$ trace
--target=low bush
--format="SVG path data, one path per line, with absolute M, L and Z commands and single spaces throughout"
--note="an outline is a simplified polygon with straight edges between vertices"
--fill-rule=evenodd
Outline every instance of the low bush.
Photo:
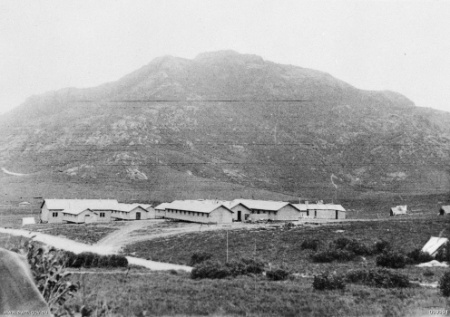
M 276 269 L 274 269 L 272 270 L 266 271 L 266 277 L 271 280 L 276 281 L 286 280 L 290 276 L 290 272 L 284 269 L 280 268 Z
M 213 256 L 212 254 L 205 252 L 196 252 L 192 254 L 191 259 L 189 263 L 190 266 L 194 266 L 198 264 L 206 261 L 211 259 Z
M 244 258 L 239 260 L 234 260 L 224 264 L 220 262 L 216 261 L 208 260 L 199 264 L 195 266 L 191 273 L 191 278 L 196 279 L 208 278 L 213 279 L 219 279 L 229 277 L 235 277 L 240 275 L 255 274 L 261 274 L 264 270 L 265 263 L 259 260 L 247 259 Z
M 446 272 L 441 278 L 439 282 L 439 287 L 440 291 L 443 296 L 448 297 L 450 296 L 450 272 Z
M 364 244 L 356 240 L 352 240 L 345 246 L 344 250 L 346 250 L 352 252 L 357 255 L 362 256 L 366 255 L 370 255 L 373 253 L 371 248 L 368 247 Z
M 335 275 L 330 276 L 326 273 L 322 273 L 324 274 L 314 276 L 313 284 L 313 288 L 316 290 L 325 290 L 344 289 L 345 287 L 345 282 L 343 278 L 339 276 Z
M 447 242 L 443 247 L 439 249 L 435 257 L 435 259 L 441 262 L 445 261 L 450 262 L 450 243 Z
M 320 241 L 316 239 L 307 239 L 303 241 L 301 245 L 301 249 L 308 249 L 316 251 L 319 247 L 320 243 Z
M 213 279 L 220 279 L 225 278 L 232 275 L 230 269 L 218 261 L 213 261 L 210 260 L 203 262 L 194 267 L 194 268 L 191 272 L 191 279 L 202 279 L 206 278 Z
M 353 241 L 352 240 L 348 238 L 344 237 L 341 237 L 333 241 L 333 243 L 336 249 L 343 249 L 349 244 Z
M 421 249 L 419 249 L 417 248 L 407 254 L 407 256 L 409 259 L 411 264 L 417 264 L 427 262 L 434 260 L 433 256 L 426 252 L 422 252 Z
M 379 254 L 387 251 L 391 249 L 391 246 L 389 242 L 384 240 L 380 240 L 380 241 L 375 242 L 372 248 L 372 254 Z
M 346 275 L 345 280 L 350 283 L 359 283 L 371 286 L 385 288 L 402 288 L 409 287 L 410 283 L 408 277 L 405 275 L 394 272 L 384 268 L 376 268 L 378 269 L 363 270 L 365 269 L 349 271 Z
M 79 254 L 76 254 L 72 252 L 65 252 L 65 267 L 79 268 L 83 267 L 84 268 L 107 267 L 128 267 L 128 262 L 125 256 L 118 255 L 100 255 L 88 252 L 84 252 Z
M 386 251 L 388 252 L 384 252 L 376 258 L 376 265 L 379 266 L 396 269 L 405 267 L 407 262 L 407 258 L 402 254 L 394 251 Z
M 329 249 L 324 251 L 315 253 L 312 257 L 313 262 L 322 263 L 327 263 L 331 262 L 335 260 L 344 262 L 353 260 L 356 256 L 357 255 L 353 252 L 348 250 L 342 249 L 333 250 Z

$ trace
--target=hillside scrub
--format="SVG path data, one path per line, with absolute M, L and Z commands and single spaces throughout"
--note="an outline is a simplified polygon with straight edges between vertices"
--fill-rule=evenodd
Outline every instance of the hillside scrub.
M 439 287 L 440 291 L 443 296 L 448 297 L 450 296 L 450 272 L 446 272 L 439 281 Z
M 199 251 L 201 252 L 196 252 L 192 254 L 191 259 L 189 263 L 190 266 L 194 266 L 198 264 L 206 261 L 211 259 L 214 256 L 210 253 L 206 252 L 203 252 Z
M 384 252 L 376 258 L 376 265 L 379 266 L 396 269 L 403 268 L 406 266 L 407 262 L 407 257 L 401 253 L 393 251 L 386 251 L 388 252 Z
M 320 241 L 316 239 L 306 239 L 302 242 L 301 247 L 303 250 L 308 249 L 315 251 L 316 252 L 320 245 Z
M 378 268 L 376 269 L 371 269 L 367 270 L 363 269 L 357 270 L 353 270 L 349 272 L 345 275 L 345 280 L 350 283 L 359 283 L 370 286 L 385 288 L 402 288 L 409 287 L 410 283 L 408 277 L 405 275 L 390 271 L 390 270 L 382 268 Z
M 270 270 L 266 271 L 266 276 L 269 280 L 276 281 L 280 281 L 288 279 L 290 275 L 290 273 L 288 270 L 281 268 L 277 268 Z
M 223 263 L 216 261 L 208 260 L 197 265 L 194 268 L 191 272 L 191 278 L 196 279 L 202 279 L 206 278 L 213 279 L 220 279 L 228 277 L 235 277 L 240 275 L 257 274 L 261 274 L 264 270 L 265 263 L 259 260 L 247 259 L 242 259 L 229 261 L 231 262 Z
M 105 268 L 112 267 L 110 268 L 125 267 L 129 266 L 126 257 L 119 255 L 100 255 L 88 252 L 84 252 L 79 254 L 76 254 L 72 252 L 65 252 L 65 263 L 67 267 L 78 268 Z
M 340 276 L 336 275 L 331 275 L 331 276 L 327 273 L 322 273 L 322 274 L 314 276 L 313 284 L 312 285 L 315 290 L 333 290 L 337 289 L 341 290 L 345 289 L 345 283 L 344 279 Z
M 410 264 L 418 264 L 432 261 L 433 260 L 434 260 L 433 256 L 426 252 L 422 252 L 420 248 L 416 248 L 407 254 L 408 259 Z

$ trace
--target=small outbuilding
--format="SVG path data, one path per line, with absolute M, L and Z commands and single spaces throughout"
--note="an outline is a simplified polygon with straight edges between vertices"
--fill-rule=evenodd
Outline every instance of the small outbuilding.
M 423 247 L 421 251 L 425 253 L 429 253 L 430 255 L 435 256 L 441 248 L 443 248 L 448 241 L 450 241 L 446 238 L 440 237 L 431 237 L 428 241 Z
M 405 215 L 407 214 L 407 205 L 398 205 L 400 206 L 392 207 L 390 210 L 390 216 Z
M 295 207 L 302 211 L 302 217 L 308 219 L 346 219 L 346 211 L 342 205 L 334 204 L 325 204 L 321 203 L 313 204 L 306 203 L 302 204 L 294 204 Z
M 145 205 L 137 204 L 133 204 L 119 203 L 118 206 L 118 210 L 113 210 L 111 214 L 111 217 L 116 219 L 119 220 L 138 220 L 149 219 L 149 215 L 150 213 L 146 208 L 145 210 Z
M 439 209 L 439 214 L 443 216 L 444 215 L 450 214 L 450 206 L 448 205 L 444 206 L 441 206 L 440 211 Z
M 237 199 L 233 202 L 240 203 L 246 207 L 251 210 L 250 219 L 255 221 L 262 220 L 287 221 L 294 221 L 302 218 L 301 212 L 298 208 L 291 204 L 287 202 L 275 201 L 255 200 L 245 199 Z
M 62 217 L 63 221 L 70 223 L 90 223 L 97 222 L 99 217 L 97 213 L 88 208 L 81 208 L 77 210 L 76 209 L 64 210 L 62 213 Z

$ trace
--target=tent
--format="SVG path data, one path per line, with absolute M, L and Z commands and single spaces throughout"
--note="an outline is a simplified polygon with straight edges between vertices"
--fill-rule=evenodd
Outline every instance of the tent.
M 439 209 L 439 214 L 441 215 L 445 215 L 450 214 L 450 206 L 448 205 L 446 206 L 441 206 L 440 211 Z
M 423 247 L 421 251 L 425 253 L 425 252 L 431 254 L 429 255 L 435 256 L 440 249 L 449 241 L 447 238 L 439 237 L 431 237 L 428 241 Z
M 26 225 L 35 224 L 36 222 L 35 223 L 35 218 L 33 217 L 24 217 L 26 218 L 22 218 L 22 226 Z
M 400 206 L 392 207 L 390 210 L 390 216 L 402 215 L 407 214 L 407 205 L 398 205 Z

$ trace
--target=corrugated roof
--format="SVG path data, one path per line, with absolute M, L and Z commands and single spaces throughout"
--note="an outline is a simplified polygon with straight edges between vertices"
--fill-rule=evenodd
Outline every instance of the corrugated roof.
M 92 210 L 88 208 L 77 208 L 73 209 L 66 209 L 61 212 L 64 214 L 68 214 L 77 215 L 87 210 L 90 210 L 88 211 L 92 212 Z
M 398 205 L 400 206 L 393 207 L 391 208 L 391 212 L 394 214 L 406 214 L 407 212 L 407 205 Z
M 242 199 L 237 199 L 233 202 L 241 203 L 248 208 L 253 209 L 262 210 L 277 211 L 286 206 L 286 205 L 290 205 L 290 204 L 286 202 L 274 201 L 256 200 Z
M 145 205 L 136 203 L 130 204 L 122 203 L 118 203 L 118 207 L 117 211 L 128 212 L 130 212 L 136 208 L 140 207 L 141 208 L 146 210 L 147 209 L 143 206 L 148 206 L 150 205 Z
M 209 213 L 220 207 L 223 207 L 232 213 L 233 213 L 230 209 L 219 202 L 208 201 L 192 200 L 184 200 L 182 201 L 175 201 L 169 204 L 169 205 L 166 209 L 170 208 L 171 209 L 187 211 L 199 212 L 204 213 Z
M 102 210 L 118 210 L 118 206 L 119 204 L 117 200 L 109 199 L 45 199 L 44 202 L 47 206 L 48 209 L 59 210 L 76 210 L 81 209 Z
M 431 237 L 428 242 L 424 245 L 421 251 L 424 252 L 426 252 L 433 256 L 437 253 L 437 252 L 444 244 L 448 242 L 448 240 L 447 238 L 435 237 Z
M 293 204 L 293 206 L 294 206 L 301 211 L 314 210 L 331 210 L 346 211 L 342 205 L 334 204 Z

